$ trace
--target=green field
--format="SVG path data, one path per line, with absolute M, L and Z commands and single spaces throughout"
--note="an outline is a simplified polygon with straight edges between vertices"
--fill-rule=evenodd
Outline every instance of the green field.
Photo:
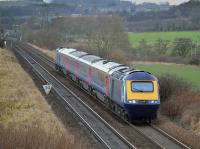
M 153 45 L 158 39 L 169 40 L 171 42 L 172 42 L 177 38 L 189 38 L 196 42 L 200 43 L 200 31 L 183 31 L 179 32 L 139 32 L 141 33 L 134 32 L 130 32 L 128 33 L 129 39 L 129 41 L 133 47 L 138 46 L 140 41 L 144 39 L 147 43 L 148 44 Z
M 133 67 L 141 70 L 145 70 L 148 71 L 157 76 L 168 73 L 170 74 L 174 74 L 192 83 L 195 88 L 197 87 L 200 91 L 200 67 L 191 66 L 183 65 L 178 65 L 168 64 L 170 65 L 162 64 L 144 64 L 136 63 L 138 64 L 133 64 Z

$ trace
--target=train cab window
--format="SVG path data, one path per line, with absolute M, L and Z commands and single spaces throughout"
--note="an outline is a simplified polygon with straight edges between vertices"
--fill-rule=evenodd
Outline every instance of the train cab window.
M 132 91 L 135 92 L 153 92 L 154 90 L 153 83 L 151 82 L 139 82 L 141 81 L 135 82 L 133 81 L 131 84 Z

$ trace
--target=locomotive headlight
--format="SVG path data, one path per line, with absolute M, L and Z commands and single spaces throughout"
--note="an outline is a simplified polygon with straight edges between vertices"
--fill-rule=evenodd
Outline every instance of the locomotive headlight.
M 134 100 L 130 100 L 129 103 L 134 103 L 135 105 L 136 101 Z
M 152 100 L 148 103 L 153 104 L 159 104 L 160 101 L 158 100 Z
M 149 102 L 153 104 L 155 103 L 157 103 L 153 100 Z

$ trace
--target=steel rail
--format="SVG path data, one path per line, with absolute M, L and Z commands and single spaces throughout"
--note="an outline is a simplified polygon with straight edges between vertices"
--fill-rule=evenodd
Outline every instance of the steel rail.
M 155 125 L 151 124 L 150 127 L 151 127 L 157 131 L 158 131 L 167 137 L 171 140 L 175 142 L 181 146 L 181 147 L 186 149 L 190 149 L 190 147 L 186 145 L 182 142 L 178 140 L 169 134 L 165 131 L 161 129 Z
M 20 48 L 16 46 L 16 52 L 22 56 L 43 79 L 47 82 L 53 85 L 53 88 L 56 93 L 66 102 L 68 106 L 81 120 L 90 130 L 103 145 L 107 148 L 136 148 L 136 147 L 127 140 L 109 124 L 103 119 L 85 103 L 76 95 L 70 90 L 63 85 L 60 81 L 51 74 L 48 71 L 29 55 L 25 52 L 22 52 Z M 70 100 L 67 99 L 70 98 Z
M 184 148 L 188 149 L 191 147 L 189 147 L 180 141 L 170 135 L 161 129 L 157 127 L 154 125 L 150 125 L 144 126 L 142 129 L 142 126 L 138 127 L 134 125 L 133 124 L 126 121 L 127 125 L 128 124 L 138 132 L 146 138 L 148 139 L 159 146 L 161 148 L 171 148 L 172 146 L 176 148 L 181 147 L 179 148 Z M 173 145 L 172 145 L 169 147 L 163 142 L 156 139 L 151 138 L 151 137 L 146 135 L 144 131 L 141 130 L 145 128 L 145 129 L 149 129 L 153 128 L 154 129 L 158 132 L 163 135 L 171 141 L 178 145 L 179 146 Z M 36 52 L 36 48 L 33 53 L 33 50 L 28 52 L 32 52 L 30 53 L 34 54 L 40 59 L 44 62 L 48 64 L 48 65 L 52 67 L 53 66 L 49 65 L 49 61 L 51 61 L 48 57 L 44 58 L 46 56 L 41 56 L 41 55 Z M 29 48 L 34 49 L 34 48 L 30 46 Z M 89 95 L 90 95 L 87 91 L 86 93 Z M 53 60 L 52 63 L 54 63 Z M 40 57 L 44 57 L 42 58 Z

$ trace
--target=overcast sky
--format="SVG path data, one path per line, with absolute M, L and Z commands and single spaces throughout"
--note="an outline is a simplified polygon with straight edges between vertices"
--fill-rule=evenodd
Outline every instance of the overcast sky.
M 139 3 L 147 2 L 160 3 L 165 2 L 169 2 L 170 4 L 177 5 L 184 2 L 185 2 L 190 0 L 128 0 L 138 4 Z M 1 1 L 6 1 L 4 0 L 0 0 Z M 47 1 L 51 1 L 49 0 L 44 0 Z
M 139 3 L 147 2 L 160 3 L 165 2 L 169 2 L 170 4 L 177 5 L 181 3 L 189 1 L 190 0 L 129 0 L 131 1 L 138 4 Z

